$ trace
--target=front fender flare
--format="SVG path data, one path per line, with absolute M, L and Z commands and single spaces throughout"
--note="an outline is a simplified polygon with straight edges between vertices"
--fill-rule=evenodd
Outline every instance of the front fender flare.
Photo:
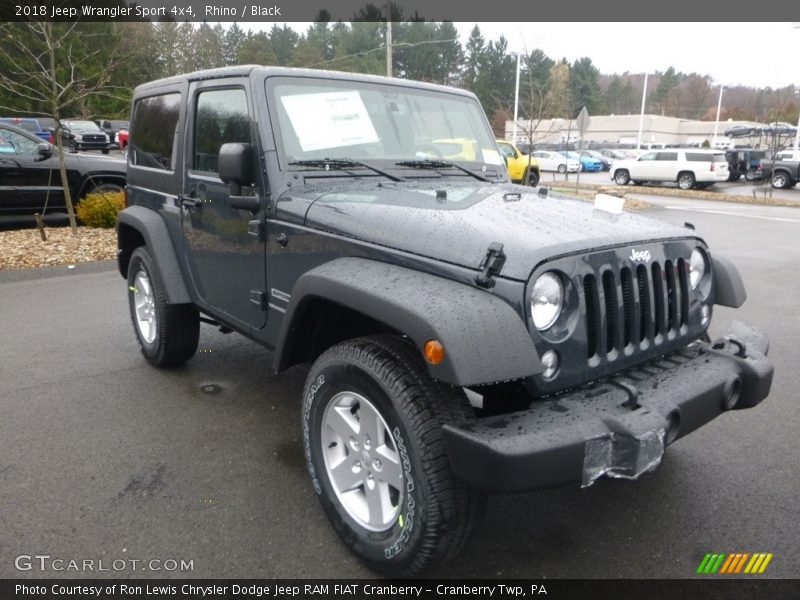
M 714 300 L 715 304 L 736 308 L 738 308 L 743 305 L 747 298 L 745 287 L 742 279 L 735 265 L 729 259 L 716 255 L 712 258 L 713 268 L 713 276 L 715 292 Z
M 295 284 L 277 340 L 274 362 L 276 372 L 286 368 L 293 338 L 301 323 L 305 307 L 314 299 L 321 298 L 340 304 L 387 325 L 409 337 L 420 350 L 429 339 L 438 339 L 445 347 L 445 359 L 440 365 L 428 365 L 431 377 L 453 385 L 465 386 L 519 379 L 539 373 L 542 369 L 534 344 L 522 319 L 509 304 L 489 292 L 444 278 L 398 266 L 360 258 L 340 258 L 308 271 Z

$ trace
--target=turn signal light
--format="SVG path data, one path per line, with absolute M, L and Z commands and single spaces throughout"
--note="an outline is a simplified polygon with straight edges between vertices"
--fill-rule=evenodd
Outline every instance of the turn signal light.
M 443 345 L 437 340 L 430 340 L 425 343 L 423 351 L 425 359 L 432 365 L 437 365 L 443 362 L 445 355 L 445 351 Z

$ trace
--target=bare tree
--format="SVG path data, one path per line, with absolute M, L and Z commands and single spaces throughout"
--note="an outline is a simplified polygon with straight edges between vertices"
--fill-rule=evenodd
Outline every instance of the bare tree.
M 0 71 L 0 87 L 18 97 L 26 108 L 0 105 L 3 110 L 26 114 L 42 114 L 51 117 L 59 124 L 64 109 L 83 110 L 89 97 L 99 95 L 117 97 L 110 82 L 113 71 L 126 59 L 117 55 L 115 45 L 106 39 L 93 51 L 86 44 L 93 37 L 108 36 L 78 29 L 79 23 L 28 22 L 24 23 L 5 23 L 0 26 L 0 61 L 4 67 Z M 65 167 L 61 130 L 58 126 L 55 132 L 61 178 L 69 220 L 73 233 L 77 233 L 77 225 Z

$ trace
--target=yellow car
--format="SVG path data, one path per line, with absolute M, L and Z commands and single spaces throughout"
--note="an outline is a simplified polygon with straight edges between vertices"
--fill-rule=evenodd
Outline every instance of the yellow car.
M 455 160 L 476 161 L 476 142 L 474 139 L 462 138 L 451 138 L 449 139 L 441 139 L 433 140 L 431 149 L 435 150 L 434 154 L 438 154 L 441 158 Z
M 506 161 L 507 168 L 510 176 L 513 182 L 534 186 L 538 183 L 540 176 L 540 172 L 539 163 L 535 157 L 523 154 L 511 141 L 497 139 L 496 141 L 501 154 Z

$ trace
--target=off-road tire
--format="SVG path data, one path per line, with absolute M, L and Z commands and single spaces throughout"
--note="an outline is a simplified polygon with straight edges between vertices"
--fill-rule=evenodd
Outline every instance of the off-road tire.
M 132 252 L 128 268 L 128 302 L 133 325 L 143 356 L 156 367 L 168 367 L 182 364 L 192 358 L 197 349 L 199 338 L 199 315 L 196 309 L 190 305 L 182 304 L 169 304 L 158 273 L 146 248 L 142 246 Z M 155 335 L 153 340 L 149 341 L 145 338 L 138 322 L 135 304 L 137 276 L 140 272 L 144 273 L 152 288 L 153 312 L 155 319 Z
M 420 352 L 409 341 L 393 336 L 370 336 L 342 342 L 323 353 L 311 367 L 304 387 L 302 416 L 305 459 L 314 489 L 333 527 L 347 547 L 375 571 L 395 577 L 415 576 L 436 564 L 454 557 L 462 548 L 480 520 L 485 508 L 485 496 L 470 490 L 452 474 L 446 452 L 442 424 L 466 417 L 472 410 L 460 389 L 438 383 L 430 378 Z M 380 531 L 371 530 L 356 521 L 337 495 L 337 489 L 323 453 L 323 433 L 326 411 L 344 392 L 359 394 L 376 409 L 393 438 L 401 464 L 403 497 L 397 499 L 398 516 Z M 357 463 L 364 445 L 352 447 L 352 442 L 345 459 Z M 355 488 L 366 495 L 366 484 Z M 327 442 L 326 452 L 338 444 Z M 357 416 L 363 413 L 359 402 Z

